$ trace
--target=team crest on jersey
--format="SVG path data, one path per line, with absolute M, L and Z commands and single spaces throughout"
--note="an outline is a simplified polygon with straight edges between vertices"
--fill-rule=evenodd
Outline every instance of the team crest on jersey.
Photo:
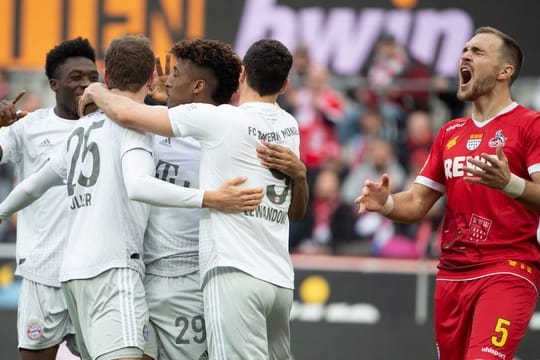
M 472 214 L 471 220 L 469 225 L 470 229 L 470 234 L 469 239 L 474 242 L 485 241 L 487 238 L 490 228 L 492 224 L 492 220 L 485 218 L 475 214 Z
M 446 149 L 448 150 L 455 146 L 457 143 L 457 139 L 458 141 L 459 136 L 455 136 L 448 141 L 446 145 Z
M 491 147 L 495 147 L 499 144 L 505 144 L 507 138 L 503 136 L 502 131 L 503 130 L 497 130 L 494 137 L 490 139 L 488 145 Z
M 28 323 L 26 330 L 27 337 L 32 340 L 36 340 L 40 338 L 42 334 L 42 328 L 38 322 L 34 322 L 32 321 Z
M 466 144 L 466 148 L 471 151 L 477 149 L 480 144 L 482 140 L 483 136 L 483 134 L 471 134 L 468 139 Z

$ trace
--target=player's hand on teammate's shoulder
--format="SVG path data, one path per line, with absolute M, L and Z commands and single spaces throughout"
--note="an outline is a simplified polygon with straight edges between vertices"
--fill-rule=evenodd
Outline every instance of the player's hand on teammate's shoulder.
M 263 189 L 259 187 L 251 188 L 238 187 L 248 179 L 245 177 L 237 177 L 226 182 L 220 189 L 212 191 L 205 191 L 203 202 L 203 207 L 207 207 L 229 212 L 241 212 L 254 210 L 260 203 L 264 195 Z
M 26 91 L 22 90 L 15 98 L 13 101 L 5 100 L 0 101 L 0 127 L 8 126 L 20 119 L 28 114 L 28 112 L 19 110 L 18 112 L 15 106 L 18 101 L 25 95 Z
M 306 175 L 306 168 L 304 164 L 292 150 L 283 146 L 263 141 L 257 148 L 257 155 L 260 160 L 262 165 L 272 169 L 278 170 L 293 179 L 305 179 Z
M 106 89 L 105 84 L 98 82 L 94 82 L 87 87 L 79 98 L 78 105 L 78 113 L 80 117 L 82 117 L 96 111 L 97 107 L 93 100 L 92 95 L 92 91 L 102 88 L 102 89 Z
M 166 84 L 167 80 L 171 73 L 171 61 L 170 54 L 166 54 L 165 67 L 162 67 L 160 57 L 156 57 L 154 77 L 153 76 L 153 81 L 149 88 L 148 95 L 155 101 L 161 104 L 166 104 L 168 99 Z

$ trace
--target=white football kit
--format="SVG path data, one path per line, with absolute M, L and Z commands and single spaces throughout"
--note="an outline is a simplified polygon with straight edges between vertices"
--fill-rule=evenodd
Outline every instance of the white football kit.
M 150 336 L 145 348 L 145 353 L 155 359 L 203 359 L 207 352 L 203 302 L 199 271 L 199 229 L 200 209 L 151 207 L 144 243 L 144 259 L 146 270 L 144 282 L 149 313 L 151 329 L 155 336 Z M 180 187 L 199 188 L 200 143 L 192 138 L 171 138 L 155 136 L 153 148 L 156 178 L 175 184 Z
M 60 343 L 65 336 L 73 332 L 66 305 L 61 291 L 58 277 L 67 237 L 67 223 L 64 202 L 65 190 L 58 187 L 50 190 L 39 200 L 18 213 L 17 226 L 16 259 L 17 265 L 16 274 L 23 278 L 23 289 L 19 297 L 18 316 L 18 340 L 20 348 L 35 350 L 45 349 Z M 61 145 L 78 122 L 58 117 L 52 108 L 36 110 L 10 126 L 0 130 L 0 146 L 2 150 L 1 163 L 11 162 L 15 164 L 19 181 L 35 173 L 45 165 L 51 156 Z
M 295 154 L 299 154 L 299 134 L 296 119 L 273 103 L 247 103 L 238 107 L 227 105 L 190 104 L 169 108 L 169 118 L 175 136 L 191 136 L 201 142 L 200 186 L 206 189 L 216 188 L 235 176 L 244 176 L 248 179 L 243 186 L 264 188 L 265 197 L 255 210 L 241 213 L 227 213 L 212 209 L 202 209 L 200 228 L 200 261 L 208 339 L 209 352 L 212 359 L 240 358 L 262 358 L 277 359 L 288 358 L 290 350 L 288 318 L 292 304 L 293 270 L 288 250 L 289 227 L 288 212 L 291 199 L 291 179 L 280 172 L 264 168 L 257 157 L 256 147 L 263 140 L 290 148 Z M 250 344 L 245 344 L 244 338 L 250 338 Z

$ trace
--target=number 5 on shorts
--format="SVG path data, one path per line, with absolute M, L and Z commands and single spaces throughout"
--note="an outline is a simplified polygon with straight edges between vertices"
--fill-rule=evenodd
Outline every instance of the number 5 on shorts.
M 495 328 L 495 332 L 499 334 L 499 336 L 492 336 L 491 340 L 493 345 L 499 347 L 503 347 L 505 344 L 507 340 L 508 336 L 508 329 L 511 323 L 511 322 L 502 318 L 497 319 L 497 323 Z

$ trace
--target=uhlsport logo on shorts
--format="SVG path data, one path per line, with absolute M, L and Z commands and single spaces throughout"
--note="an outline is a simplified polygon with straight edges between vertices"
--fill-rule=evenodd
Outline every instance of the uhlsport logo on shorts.
M 30 321 L 28 324 L 26 329 L 27 337 L 32 340 L 36 340 L 40 338 L 42 334 L 42 328 L 39 323 L 38 323 L 34 321 Z

